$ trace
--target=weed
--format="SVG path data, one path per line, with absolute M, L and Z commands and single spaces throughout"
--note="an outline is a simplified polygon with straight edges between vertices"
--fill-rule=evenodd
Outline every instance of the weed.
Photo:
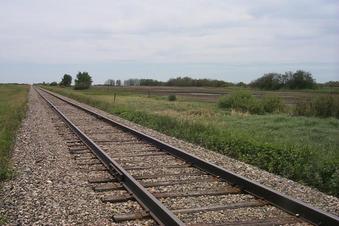
M 244 91 L 238 91 L 233 93 L 229 96 L 222 96 L 219 100 L 217 105 L 221 108 L 228 108 L 243 112 L 249 112 L 260 111 L 259 106 L 256 102 L 256 100 L 251 94 L 251 93 Z
M 260 114 L 278 112 L 282 111 L 284 109 L 284 105 L 280 97 L 276 96 L 266 96 L 261 100 L 255 98 L 250 92 L 238 91 L 233 93 L 229 96 L 222 96 L 219 100 L 217 104 L 219 108 L 226 108 L 231 109 L 242 112 L 248 112 L 254 114 Z
M 175 101 L 177 99 L 176 96 L 177 95 L 172 94 L 168 96 L 168 100 L 171 101 Z
M 7 219 L 6 218 L 6 217 L 1 214 L 0 215 L 0 225 L 4 225 L 8 223 Z
M 328 117 L 334 117 L 339 118 L 339 100 L 330 95 L 325 95 L 327 96 L 321 96 L 314 98 L 310 101 L 306 102 L 305 101 L 297 103 L 296 108 L 295 106 L 294 113 L 295 115 L 323 117 L 323 118 Z
M 275 96 L 272 95 L 268 96 L 264 96 L 262 100 L 261 101 L 265 112 L 268 113 L 283 112 L 285 107 L 283 103 L 281 98 L 279 96 Z

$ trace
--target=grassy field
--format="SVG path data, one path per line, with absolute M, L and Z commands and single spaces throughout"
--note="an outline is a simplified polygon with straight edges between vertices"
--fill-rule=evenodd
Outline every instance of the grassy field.
M 26 110 L 27 97 L 29 86 L 27 85 L 18 85 L 4 84 L 0 84 L 0 180 L 6 179 L 10 177 L 12 173 L 9 164 L 10 150 L 12 149 L 15 139 L 15 133 L 19 126 L 23 117 L 24 117 Z
M 339 141 L 338 137 L 339 125 L 339 120 L 334 118 L 325 119 L 309 117 L 295 117 L 284 114 L 251 115 L 218 109 L 216 103 L 189 99 L 179 96 L 177 101 L 168 101 L 166 96 L 160 94 L 154 95 L 158 91 L 153 89 L 151 95 L 139 93 L 135 94 L 133 89 L 125 89 L 108 90 L 104 88 L 95 88 L 83 91 L 75 91 L 69 88 L 48 87 L 49 89 L 99 108 L 124 118 L 165 133 L 200 145 L 254 165 L 269 171 L 312 186 L 330 194 L 339 196 Z M 116 102 L 113 101 L 113 93 L 117 93 Z

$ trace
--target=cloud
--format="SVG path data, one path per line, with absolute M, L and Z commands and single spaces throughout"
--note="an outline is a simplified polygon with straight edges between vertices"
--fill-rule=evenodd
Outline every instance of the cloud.
M 304 64 L 311 62 L 337 64 L 339 57 L 339 27 L 339 1 L 301 0 L 297 1 L 285 0 L 260 0 L 254 1 L 244 0 L 240 1 L 230 0 L 189 0 L 183 1 L 175 0 L 167 1 L 145 0 L 141 1 L 135 0 L 116 1 L 104 0 L 93 1 L 89 0 L 33 0 L 29 1 L 19 0 L 2 0 L 0 4 L 0 62 L 7 63 L 72 64 L 101 63 L 111 63 L 125 61 L 144 63 L 178 63 L 197 64 L 201 63 L 246 64 L 265 63 L 269 64 L 292 63 Z

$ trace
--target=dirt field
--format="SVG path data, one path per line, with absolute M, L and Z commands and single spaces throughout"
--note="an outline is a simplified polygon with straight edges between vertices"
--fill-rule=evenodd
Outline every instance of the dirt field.
M 138 86 L 120 87 L 116 87 L 96 86 L 95 88 L 99 89 L 116 91 L 121 92 L 130 92 L 143 94 L 147 95 L 151 95 L 166 96 L 170 94 L 175 94 L 179 97 L 182 97 L 186 99 L 211 102 L 216 102 L 221 95 L 228 95 L 234 91 L 245 90 L 250 91 L 254 96 L 261 97 L 267 95 L 277 95 L 281 97 L 285 103 L 289 105 L 293 105 L 301 101 L 307 101 L 316 96 L 329 94 L 337 96 L 339 99 L 339 92 L 334 89 L 331 93 L 331 90 L 311 90 L 303 91 L 305 90 L 297 91 L 264 91 L 251 89 L 247 88 L 231 87 L 183 87 L 157 86 Z

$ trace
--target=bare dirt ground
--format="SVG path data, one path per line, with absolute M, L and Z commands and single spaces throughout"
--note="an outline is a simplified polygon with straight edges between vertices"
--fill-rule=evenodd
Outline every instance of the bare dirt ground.
M 166 96 L 171 94 L 175 94 L 180 97 L 183 97 L 184 99 L 200 101 L 213 102 L 217 102 L 220 96 L 225 95 L 229 95 L 235 91 L 240 89 L 236 87 L 189 87 L 155 86 L 139 86 L 117 87 L 113 87 L 97 86 L 97 88 L 106 89 L 113 89 L 119 91 L 123 91 L 143 94 L 147 95 Z M 331 94 L 339 98 L 339 93 L 335 92 L 331 93 L 324 93 L 316 90 L 306 92 L 302 90 L 298 91 L 289 90 L 279 91 L 265 91 L 261 90 L 245 89 L 257 97 L 260 98 L 266 95 L 275 95 L 281 97 L 284 102 L 289 105 L 293 105 L 301 101 L 308 101 L 314 97 L 318 96 Z

